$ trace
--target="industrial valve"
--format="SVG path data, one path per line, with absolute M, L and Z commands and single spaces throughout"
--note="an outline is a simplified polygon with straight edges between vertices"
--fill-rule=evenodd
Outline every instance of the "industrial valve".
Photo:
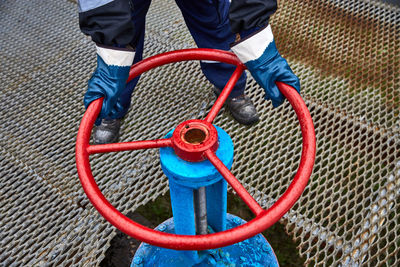
M 241 75 L 246 68 L 233 53 L 210 49 L 186 49 L 160 54 L 146 59 L 132 66 L 128 81 L 151 69 L 170 63 L 191 60 L 211 60 L 236 65 L 236 69 L 208 114 L 204 120 L 190 120 L 183 122 L 166 134 L 165 138 L 161 139 L 97 145 L 89 145 L 91 131 L 102 106 L 102 99 L 95 100 L 87 109 L 80 124 L 76 145 L 76 160 L 79 177 L 84 190 L 91 202 L 104 218 L 123 232 L 143 242 L 138 249 L 132 262 L 132 266 L 278 266 L 277 260 L 268 242 L 260 233 L 278 221 L 294 204 L 305 188 L 311 174 L 315 158 L 316 144 L 313 123 L 309 112 L 304 102 L 295 89 L 281 82 L 277 82 L 278 87 L 294 108 L 300 123 L 303 141 L 301 160 L 295 177 L 282 196 L 268 209 L 262 208 L 230 171 L 233 161 L 234 147 L 231 139 L 225 131 L 212 123 Z M 89 159 L 90 154 L 145 149 L 160 148 L 160 160 L 162 169 L 169 181 L 173 217 L 152 230 L 129 219 L 110 204 L 100 191 L 92 175 Z M 227 213 L 227 183 L 248 206 L 255 216 L 251 221 L 247 222 L 236 216 Z

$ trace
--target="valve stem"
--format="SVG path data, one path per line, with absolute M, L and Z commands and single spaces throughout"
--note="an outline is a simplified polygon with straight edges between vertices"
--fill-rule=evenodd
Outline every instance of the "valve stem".
M 195 190 L 194 191 L 194 200 L 196 227 L 196 234 L 201 235 L 208 234 L 207 227 L 208 229 L 207 216 L 206 193 L 206 191 L 205 187 L 201 187 Z

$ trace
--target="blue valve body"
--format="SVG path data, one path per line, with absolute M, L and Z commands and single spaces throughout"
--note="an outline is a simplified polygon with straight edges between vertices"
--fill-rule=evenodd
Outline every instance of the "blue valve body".
M 160 148 L 160 160 L 163 171 L 169 180 L 170 193 L 173 217 L 159 225 L 156 230 L 164 232 L 186 235 L 196 235 L 193 191 L 201 187 L 206 187 L 207 211 L 207 220 L 209 232 L 217 232 L 236 227 L 246 222 L 235 215 L 227 214 L 227 183 L 211 163 L 207 160 L 199 162 L 188 162 L 178 157 L 171 147 Z M 263 235 L 259 234 L 251 238 L 227 247 L 203 251 L 180 251 L 162 248 L 143 243 L 139 247 L 132 262 L 131 266 L 169 266 L 183 267 L 192 266 L 278 266 L 275 254 Z M 230 169 L 233 162 L 233 144 L 229 135 L 219 127 L 215 126 L 217 130 L 219 146 L 216 152 L 217 157 Z M 173 129 L 165 136 L 169 139 L 172 135 Z
M 220 267 L 267 267 L 278 267 L 279 265 L 275 255 L 271 247 L 262 234 L 258 235 L 233 245 L 221 248 L 195 252 L 197 255 L 197 259 L 192 258 L 186 251 L 180 251 L 162 248 L 143 243 L 139 247 L 132 262 L 131 267 L 148 267 L 152 266 L 163 267 L 190 267 L 188 266 L 205 267 L 213 266 Z M 226 220 L 226 225 L 227 229 L 234 228 L 247 222 L 238 217 L 227 213 Z M 169 233 L 175 233 L 173 218 L 170 218 L 154 229 Z

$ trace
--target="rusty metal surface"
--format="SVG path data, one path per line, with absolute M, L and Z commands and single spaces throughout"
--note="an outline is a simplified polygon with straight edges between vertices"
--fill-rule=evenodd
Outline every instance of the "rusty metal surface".
M 400 35 L 400 10 L 398 6 L 372 1 L 315 1 L 286 1 L 279 1 L 279 9 L 271 21 L 278 47 L 301 79 L 303 96 L 314 120 L 317 137 L 317 157 L 314 171 L 308 186 L 300 200 L 282 220 L 289 234 L 300 241 L 299 251 L 309 265 L 333 265 L 400 266 Z M 74 163 L 75 138 L 79 121 L 84 111 L 82 100 L 87 80 L 95 66 L 95 46 L 79 32 L 76 3 L 72 1 L 20 1 L 0 1 L 0 126 L 0 263 L 5 266 L 66 266 L 71 265 L 92 266 L 100 263 L 115 231 L 90 205 L 79 184 Z M 264 207 L 268 207 L 284 191 L 297 168 L 301 147 L 300 131 L 294 113 L 287 103 L 276 110 L 264 102 L 262 90 L 250 79 L 247 90 L 260 112 L 261 122 L 250 128 L 239 125 L 224 110 L 217 118 L 216 123 L 231 135 L 235 146 L 235 159 L 232 171 Z M 210 85 L 203 76 L 196 61 L 159 68 L 143 76 L 133 97 L 132 108 L 122 127 L 122 141 L 162 138 L 169 130 L 188 119 L 204 118 L 214 100 Z M 169 188 L 158 162 L 158 150 L 94 155 L 91 160 L 95 176 L 106 197 L 125 214 L 166 192 Z M 148 15 L 145 56 L 195 46 L 173 1 L 153 1 Z

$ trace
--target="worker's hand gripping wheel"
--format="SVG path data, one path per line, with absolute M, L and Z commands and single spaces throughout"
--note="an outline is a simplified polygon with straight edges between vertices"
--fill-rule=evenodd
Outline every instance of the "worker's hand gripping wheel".
M 218 139 L 217 132 L 212 123 L 245 68 L 235 55 L 229 52 L 207 49 L 190 49 L 165 53 L 151 57 L 138 63 L 132 67 L 128 81 L 149 70 L 162 65 L 175 62 L 191 60 L 207 60 L 223 62 L 238 66 L 209 113 L 204 120 L 194 120 L 183 123 L 176 128 L 171 138 L 99 145 L 89 145 L 90 136 L 93 125 L 101 109 L 102 99 L 95 100 L 88 108 L 81 122 L 76 143 L 76 158 L 78 173 L 85 192 L 96 209 L 111 223 L 123 232 L 146 243 L 161 247 L 178 250 L 205 250 L 227 246 L 247 239 L 263 231 L 274 224 L 291 208 L 302 193 L 310 177 L 315 157 L 315 135 L 311 116 L 304 102 L 294 88 L 277 81 L 278 87 L 288 100 L 294 109 L 300 122 L 303 140 L 302 155 L 297 173 L 285 193 L 269 209 L 264 210 L 239 182 L 215 154 Z M 189 161 L 199 161 L 207 158 L 249 207 L 256 217 L 247 223 L 238 227 L 224 231 L 205 235 L 177 235 L 153 230 L 143 226 L 131 220 L 122 214 L 108 202 L 99 189 L 93 177 L 89 162 L 89 154 L 142 149 L 172 147 L 178 156 Z M 191 131 L 187 130 L 189 122 L 192 126 Z

